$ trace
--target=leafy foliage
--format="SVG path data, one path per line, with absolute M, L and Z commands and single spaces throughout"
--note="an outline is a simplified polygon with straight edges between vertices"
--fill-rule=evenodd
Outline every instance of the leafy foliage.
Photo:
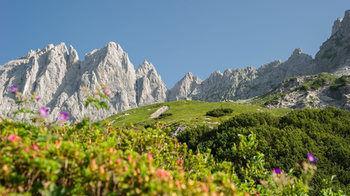
M 308 184 L 312 175 L 306 172 L 298 178 L 288 173 L 276 175 L 265 169 L 264 155 L 257 151 L 258 145 L 256 135 L 251 134 L 239 137 L 240 142 L 232 147 L 236 155 L 242 158 L 246 166 L 240 168 L 227 161 L 216 161 L 209 152 L 194 152 L 185 145 L 180 143 L 159 128 L 149 129 L 129 130 L 119 129 L 109 124 L 93 123 L 85 120 L 75 125 L 51 126 L 37 126 L 5 120 L 0 122 L 0 194 L 5 195 L 12 193 L 54 195 L 104 195 L 113 193 L 122 195 L 131 194 L 174 194 L 193 195 L 206 193 L 210 194 L 241 195 L 245 193 L 271 195 L 275 195 L 282 192 L 291 194 L 306 193 L 310 190 Z M 241 180 L 235 172 L 236 170 L 245 177 Z
M 318 75 L 317 75 L 313 78 L 308 80 L 302 84 L 299 88 L 299 90 L 307 91 L 308 90 L 317 90 L 322 87 L 333 84 L 336 79 L 337 78 L 333 75 L 329 73 L 322 73 Z
M 267 106 L 271 104 L 273 105 L 278 103 L 280 99 L 284 97 L 287 94 L 283 93 L 277 92 L 279 93 L 268 93 L 260 97 L 258 97 L 252 100 L 252 102 L 263 106 Z
M 330 86 L 330 89 L 333 90 L 338 90 L 339 88 L 350 84 L 350 76 L 348 75 L 346 76 L 345 74 L 344 76 L 340 76 L 342 77 L 336 79 L 333 85 Z
M 166 113 L 162 113 L 157 119 L 157 120 L 166 118 L 167 117 L 171 116 L 174 114 L 167 112 Z
M 84 103 L 84 106 L 87 107 L 91 105 L 92 106 L 96 109 L 98 110 L 103 109 L 109 109 L 109 104 L 108 106 L 109 100 L 109 96 L 108 96 L 110 92 L 109 91 L 105 86 L 103 90 L 96 91 L 93 95 L 88 96 Z
M 233 109 L 229 108 L 216 108 L 216 109 L 209 111 L 206 113 L 206 116 L 217 117 L 221 117 L 232 113 L 233 111 Z
M 319 160 L 317 173 L 312 183 L 312 187 L 317 194 L 325 185 L 322 179 L 330 179 L 333 175 L 337 175 L 333 180 L 333 187 L 335 190 L 342 189 L 349 193 L 350 175 L 350 112 L 332 108 L 322 109 L 323 110 L 315 109 L 295 110 L 282 117 L 276 117 L 266 113 L 242 114 L 234 117 L 218 126 L 218 128 L 199 127 L 186 130 L 178 135 L 179 141 L 186 143 L 190 149 L 195 150 L 206 151 L 210 150 L 213 156 L 219 161 L 229 161 L 238 167 L 234 170 L 242 180 L 247 175 L 241 172 L 241 168 L 250 168 L 247 160 L 237 150 L 234 146 L 240 145 L 242 135 L 248 136 L 253 133 L 256 135 L 258 144 L 252 153 L 260 152 L 265 155 L 266 165 L 263 167 L 270 169 L 277 166 L 287 170 L 293 169 L 297 177 L 301 172 L 301 167 L 295 167 L 295 163 L 304 159 L 307 152 L 314 152 Z M 259 174 L 254 176 L 259 179 Z

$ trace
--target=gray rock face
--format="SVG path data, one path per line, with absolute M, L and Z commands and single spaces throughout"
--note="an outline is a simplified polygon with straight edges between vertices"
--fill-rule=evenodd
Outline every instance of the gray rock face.
M 157 72 L 155 68 L 152 64 L 145 60 L 141 66 L 136 70 L 136 73 L 137 79 L 135 88 L 136 92 L 136 100 L 138 105 L 145 105 L 153 103 L 162 102 L 166 101 L 166 94 L 167 90 L 166 86 Z
M 345 12 L 345 15 L 343 19 L 339 19 L 335 21 L 333 28 L 331 37 L 325 42 L 323 44 L 320 48 L 319 52 L 316 54 L 315 59 L 317 66 L 318 70 L 325 72 L 336 72 L 342 75 L 346 74 L 350 74 L 350 10 Z
M 208 78 L 201 82 L 196 82 L 192 83 L 191 77 L 186 76 L 171 89 L 169 94 L 168 99 L 172 100 L 183 99 L 192 99 L 210 101 L 219 101 L 232 100 L 247 99 L 265 94 L 277 87 L 279 84 L 287 78 L 302 75 L 307 75 L 316 72 L 313 58 L 309 55 L 305 54 L 299 49 L 295 49 L 289 59 L 285 62 L 277 61 L 264 65 L 257 69 L 252 67 L 248 67 L 241 69 L 227 69 L 222 73 L 218 71 L 211 74 Z M 190 84 L 193 84 L 191 89 L 189 88 Z
M 318 74 L 324 72 L 330 72 L 339 75 L 350 75 L 350 11 L 346 11 L 345 15 L 343 19 L 338 19 L 334 24 L 332 31 L 332 36 L 322 45 L 314 60 L 310 55 L 302 53 L 301 49 L 295 49 L 286 62 L 276 61 L 263 65 L 257 69 L 249 67 L 243 69 L 227 70 L 223 73 L 215 72 L 202 82 L 196 89 L 196 93 L 190 93 L 182 99 L 196 99 L 208 101 L 219 101 L 230 100 L 249 99 L 254 97 L 263 95 L 275 89 L 284 81 L 292 77 L 304 76 Z
M 332 36 L 338 32 L 339 30 L 340 28 L 341 30 L 342 24 L 342 18 L 338 18 L 334 23 L 332 29 L 332 31 L 331 36 Z
M 84 60 L 80 62 L 76 51 L 71 47 L 67 48 L 64 43 L 55 46 L 50 44 L 44 49 L 30 52 L 25 56 L 19 59 L 11 61 L 0 68 L 0 99 L 1 103 L 0 110 L 4 116 L 10 115 L 12 110 L 16 108 L 14 96 L 7 92 L 8 87 L 15 83 L 19 86 L 19 90 L 25 96 L 29 96 L 32 94 L 38 95 L 43 98 L 36 104 L 32 104 L 31 108 L 35 110 L 41 106 L 48 106 L 51 110 L 50 120 L 55 120 L 59 111 L 67 111 L 71 114 L 72 120 L 82 119 L 83 117 L 88 116 L 95 120 L 131 108 L 146 104 L 164 101 L 166 98 L 166 88 L 160 77 L 152 64 L 145 62 L 136 72 L 127 54 L 118 44 L 111 42 L 101 49 L 96 49 L 86 55 Z M 106 85 L 110 90 L 110 109 L 107 111 L 97 111 L 93 108 L 83 106 L 85 99 L 97 90 L 101 90 Z
M 277 87 L 281 82 L 288 78 L 303 75 L 307 75 L 311 74 L 315 72 L 314 67 L 313 59 L 311 56 L 304 53 L 299 49 L 295 49 L 292 54 L 287 61 L 283 62 L 279 61 L 275 61 L 268 64 L 262 66 L 257 70 L 256 75 L 253 80 L 249 81 L 250 82 L 243 87 L 245 88 L 239 89 L 238 99 L 246 99 L 257 96 L 263 95 Z
M 256 76 L 256 68 L 248 67 L 243 69 L 237 69 L 233 70 L 229 69 L 225 70 L 223 73 L 217 71 L 213 73 L 205 80 L 201 84 L 198 88 L 198 92 L 193 97 L 194 99 L 210 101 L 220 101 L 237 99 L 237 90 L 239 90 L 243 84 L 253 80 Z
M 19 59 L 11 61 L 0 68 L 0 83 L 2 84 L 0 88 L 0 98 L 1 104 L 0 109 L 5 116 L 11 109 L 15 108 L 15 103 L 12 95 L 7 92 L 8 87 L 14 84 L 19 84 L 19 89 L 23 94 L 25 96 L 29 96 L 33 93 L 42 97 L 38 105 L 48 105 L 52 106 L 51 101 L 54 99 L 62 98 L 63 93 L 59 93 L 62 96 L 58 96 L 57 92 L 62 92 L 64 91 L 64 84 L 70 79 L 74 85 L 76 80 L 72 80 L 79 67 L 78 57 L 73 47 L 68 50 L 64 43 L 57 45 L 49 45 L 44 49 L 35 51 L 31 51 L 25 56 Z
M 311 76 L 301 76 L 289 79 L 280 84 L 277 88 L 270 92 L 270 95 L 274 95 L 275 99 L 269 102 L 266 106 L 271 108 L 282 107 L 296 108 L 313 107 L 323 107 L 332 106 L 350 110 L 350 84 L 344 84 L 340 86 L 335 86 L 327 82 L 318 88 L 308 88 L 310 89 L 301 88 L 303 84 L 308 81 L 317 79 L 318 75 L 313 75 Z
M 189 72 L 178 82 L 177 82 L 173 88 L 169 90 L 168 95 L 168 100 L 171 101 L 177 100 L 190 99 L 190 97 L 196 94 L 196 92 L 202 81 L 196 76 L 195 76 L 190 72 Z

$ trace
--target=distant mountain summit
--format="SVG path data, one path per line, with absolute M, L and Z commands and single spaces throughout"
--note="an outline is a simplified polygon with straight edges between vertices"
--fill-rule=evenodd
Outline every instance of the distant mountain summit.
M 49 45 L 43 49 L 35 51 L 30 51 L 26 56 L 9 62 L 0 68 L 0 98 L 1 104 L 0 109 L 5 116 L 9 111 L 15 107 L 14 97 L 6 91 L 11 85 L 16 84 L 19 86 L 19 91 L 26 96 L 33 94 L 39 95 L 41 98 L 38 105 L 45 105 L 52 109 L 52 121 L 59 111 L 67 111 L 72 115 L 73 119 L 81 119 L 87 115 L 101 118 L 111 114 L 142 105 L 158 102 L 162 102 L 166 100 L 166 88 L 160 77 L 152 64 L 146 61 L 141 65 L 139 69 L 135 70 L 126 52 L 117 43 L 111 42 L 101 49 L 96 49 L 87 54 L 84 60 L 80 61 L 76 51 L 71 45 L 68 49 L 64 43 L 57 45 Z M 110 90 L 110 111 L 98 111 L 84 107 L 84 100 L 98 89 L 102 89 L 106 85 Z
M 49 117 L 53 120 L 60 110 L 68 111 L 72 116 L 72 120 L 82 119 L 85 115 L 92 116 L 97 119 L 128 109 L 153 103 L 176 100 L 189 99 L 208 101 L 218 101 L 248 99 L 266 94 L 276 89 L 284 81 L 293 77 L 299 77 L 318 74 L 322 72 L 327 72 L 339 75 L 350 75 L 350 11 L 346 11 L 344 18 L 335 20 L 332 30 L 331 36 L 321 47 L 315 58 L 302 52 L 301 49 L 295 49 L 286 62 L 276 61 L 263 65 L 258 68 L 248 67 L 241 69 L 229 69 L 222 72 L 214 72 L 206 79 L 202 81 L 191 73 L 186 74 L 173 88 L 168 89 L 158 73 L 154 65 L 146 60 L 135 70 L 134 66 L 130 61 L 128 55 L 118 43 L 110 42 L 103 48 L 93 50 L 85 56 L 84 60 L 80 60 L 76 51 L 72 46 L 67 47 L 64 43 L 56 45 L 51 44 L 42 49 L 32 50 L 25 56 L 11 61 L 0 67 L 0 111 L 5 117 L 16 108 L 14 97 L 8 90 L 11 85 L 17 84 L 20 92 L 28 96 L 35 94 L 41 97 L 38 105 L 50 107 L 52 115 Z M 106 86 L 110 89 L 110 111 L 97 111 L 91 108 L 84 107 L 84 102 L 89 94 Z
M 228 69 L 223 72 L 213 72 L 208 78 L 204 80 L 192 91 L 197 92 L 188 95 L 185 99 L 196 99 L 208 101 L 216 101 L 233 100 L 248 99 L 263 95 L 275 89 L 284 81 L 289 78 L 301 76 L 314 75 L 324 72 L 333 73 L 337 75 L 350 75 L 350 11 L 346 11 L 344 18 L 336 20 L 333 27 L 331 36 L 327 41 L 323 43 L 315 58 L 302 52 L 302 50 L 298 48 L 294 50 L 286 62 L 276 61 L 263 65 L 258 68 L 249 67 L 241 69 Z

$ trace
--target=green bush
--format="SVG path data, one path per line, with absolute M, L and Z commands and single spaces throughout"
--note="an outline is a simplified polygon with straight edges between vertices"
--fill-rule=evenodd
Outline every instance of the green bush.
M 313 189 L 313 193 L 318 193 L 326 186 L 323 179 L 331 179 L 334 174 L 336 176 L 333 181 L 333 186 L 334 190 L 342 189 L 349 193 L 350 187 L 350 112 L 338 109 L 330 108 L 325 109 L 313 109 L 295 110 L 282 117 L 275 117 L 266 113 L 248 114 L 243 114 L 236 116 L 225 122 L 216 128 L 199 127 L 192 129 L 188 129 L 178 135 L 179 141 L 187 144 L 191 150 L 210 151 L 217 161 L 229 161 L 238 167 L 234 170 L 242 180 L 245 174 L 240 171 L 240 168 L 249 168 L 246 161 L 232 146 L 239 145 L 241 135 L 249 136 L 252 132 L 256 135 L 258 144 L 256 148 L 253 152 L 260 152 L 265 155 L 265 168 L 270 169 L 277 166 L 287 170 L 293 169 L 298 176 L 301 172 L 299 167 L 295 167 L 295 163 L 304 159 L 307 152 L 312 152 L 318 157 L 319 161 L 317 165 L 318 169 L 315 177 L 311 185 Z
M 216 117 L 220 117 L 225 116 L 232 113 L 234 111 L 230 108 L 218 108 L 207 112 L 206 115 L 207 116 Z
M 158 119 L 163 119 L 167 117 L 174 115 L 171 113 L 165 112 L 167 113 L 163 113 L 156 119 L 160 120 Z
M 336 79 L 333 85 L 330 86 L 330 89 L 333 90 L 338 90 L 339 88 L 350 84 L 350 76 L 344 76 L 346 75 L 342 76 L 341 77 Z
M 92 123 L 87 120 L 77 124 L 60 126 L 53 125 L 47 126 L 36 126 L 5 120 L 0 122 L 0 195 L 8 195 L 12 193 L 35 195 L 106 195 L 110 194 L 131 195 L 138 195 L 142 194 L 151 195 L 173 194 L 180 195 L 197 195 L 206 193 L 212 195 L 220 194 L 229 195 L 249 193 L 253 194 L 260 193 L 264 195 L 293 194 L 307 194 L 309 190 L 308 184 L 312 176 L 307 170 L 300 176 L 296 177 L 289 173 L 275 174 L 266 169 L 264 155 L 257 150 L 259 145 L 255 134 L 241 135 L 238 139 L 240 144 L 231 146 L 232 151 L 244 162 L 244 168 L 226 161 L 218 161 L 208 152 L 200 152 L 189 150 L 187 146 L 178 142 L 175 138 L 170 137 L 165 131 L 158 129 L 121 130 L 106 123 Z
M 309 79 L 301 85 L 298 89 L 299 90 L 306 91 L 311 89 L 312 90 L 317 90 L 321 88 L 322 87 L 333 84 L 336 79 L 337 78 L 333 75 L 329 73 L 322 73 L 320 74 L 315 76 L 314 78 L 310 79 Z

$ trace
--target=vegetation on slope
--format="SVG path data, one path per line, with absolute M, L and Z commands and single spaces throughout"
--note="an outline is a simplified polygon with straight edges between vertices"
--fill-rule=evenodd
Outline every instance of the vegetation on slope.
M 331 85 L 335 82 L 337 78 L 335 75 L 328 73 L 321 73 L 312 78 L 306 80 L 298 89 L 301 90 L 305 91 L 310 90 L 317 90 L 321 88 L 322 87 Z
M 330 87 L 331 90 L 337 90 L 341 87 L 348 85 L 350 85 L 350 78 L 349 74 L 348 76 L 343 75 L 345 76 L 341 76 L 341 77 L 336 79 L 332 85 Z
M 0 195 L 6 195 L 14 193 L 41 195 L 130 195 L 148 194 L 152 195 L 167 194 L 193 195 L 207 194 L 243 195 L 247 193 L 258 195 L 303 195 L 316 193 L 326 195 L 342 194 L 338 187 L 346 189 L 349 178 L 349 113 L 334 109 L 293 111 L 283 116 L 287 110 L 268 110 L 255 105 L 230 103 L 210 103 L 186 101 L 181 101 L 149 106 L 132 110 L 97 123 L 84 120 L 77 124 L 67 124 L 70 114 L 61 110 L 55 123 L 47 123 L 46 119 L 50 111 L 48 107 L 42 106 L 36 111 L 24 112 L 33 120 L 29 124 L 23 117 L 23 123 L 10 120 L 0 120 Z M 87 100 L 86 107 L 91 105 L 97 109 L 107 109 L 108 91 L 104 89 L 104 92 Z M 222 117 L 210 118 L 211 122 L 206 121 L 206 113 L 223 107 L 232 109 L 232 113 Z M 149 115 L 162 105 L 167 105 L 171 108 L 169 114 L 154 120 L 149 120 Z M 186 124 L 187 128 L 176 132 L 168 125 L 175 123 Z M 209 123 L 225 121 L 216 128 L 207 127 Z M 330 179 L 330 174 L 338 174 L 334 185 Z M 126 124 L 139 124 L 134 128 L 125 128 Z M 145 123 L 153 123 L 152 128 L 144 128 Z M 15 89 L 14 92 L 18 98 L 22 97 Z
M 112 193 L 121 195 L 128 194 L 210 194 L 219 193 L 240 195 L 244 193 L 276 195 L 283 194 L 306 194 L 310 191 L 308 184 L 316 169 L 312 161 L 303 163 L 304 169 L 301 175 L 296 177 L 277 168 L 272 171 L 265 167 L 264 155 L 255 150 L 258 145 L 255 134 L 251 134 L 247 137 L 241 137 L 239 145 L 234 148 L 249 166 L 241 168 L 240 172 L 245 174 L 243 179 L 236 174 L 233 163 L 225 161 L 216 161 L 210 153 L 192 151 L 161 129 L 122 130 L 111 125 L 91 124 L 88 120 L 75 125 L 53 126 L 36 126 L 4 120 L 0 124 L 0 194 L 19 193 L 26 194 L 60 195 L 83 194 L 104 195 Z
M 206 113 L 206 116 L 216 117 L 220 117 L 228 115 L 232 113 L 233 111 L 233 109 L 229 108 L 219 108 L 211 110 Z
M 217 161 L 230 161 L 236 166 L 235 171 L 243 180 L 246 174 L 240 170 L 243 168 L 249 168 L 249 164 L 236 148 L 240 143 L 241 136 L 248 136 L 252 133 L 256 135 L 258 145 L 251 153 L 261 153 L 265 155 L 266 164 L 265 168 L 271 168 L 275 166 L 279 166 L 286 171 L 293 169 L 297 177 L 300 173 L 300 168 L 294 165 L 304 158 L 307 152 L 314 152 L 319 160 L 317 165 L 318 169 L 316 175 L 312 183 L 313 192 L 319 192 L 325 185 L 327 179 L 331 179 L 333 175 L 337 175 L 334 179 L 334 187 L 344 189 L 349 194 L 350 176 L 350 112 L 332 108 L 322 109 L 324 110 L 314 109 L 295 110 L 282 117 L 273 116 L 266 113 L 244 114 L 238 115 L 223 123 L 216 128 L 209 128 L 205 126 L 198 127 L 181 132 L 178 136 L 179 141 L 187 144 L 190 149 L 205 152 L 209 150 Z
M 129 110 L 108 118 L 104 122 L 112 122 L 115 126 L 122 127 L 147 126 L 158 123 L 169 125 L 173 124 L 189 126 L 194 126 L 206 124 L 209 125 L 214 125 L 218 123 L 228 119 L 238 114 L 244 113 L 261 112 L 266 112 L 279 116 L 284 114 L 290 110 L 288 109 L 268 109 L 257 105 L 244 103 L 224 102 L 210 102 L 194 101 L 184 100 L 182 101 L 178 101 L 155 104 L 134 109 Z M 226 115 L 221 117 L 214 117 L 206 116 L 206 112 L 214 110 L 219 108 L 225 108 L 232 109 L 232 113 Z M 171 109 L 166 113 L 171 113 L 171 115 L 165 116 L 159 119 L 150 119 L 150 115 L 162 106 L 167 106 Z
M 304 105 L 315 107 L 315 100 L 321 100 L 330 106 L 333 106 L 342 108 L 346 100 L 347 88 L 350 84 L 350 76 L 337 76 L 333 74 L 329 73 L 320 73 L 320 74 L 311 76 L 301 77 L 297 77 L 291 78 L 285 81 L 280 85 L 273 90 L 262 96 L 254 98 L 251 103 L 257 104 L 263 106 L 274 106 L 289 105 L 289 107 L 299 107 Z

